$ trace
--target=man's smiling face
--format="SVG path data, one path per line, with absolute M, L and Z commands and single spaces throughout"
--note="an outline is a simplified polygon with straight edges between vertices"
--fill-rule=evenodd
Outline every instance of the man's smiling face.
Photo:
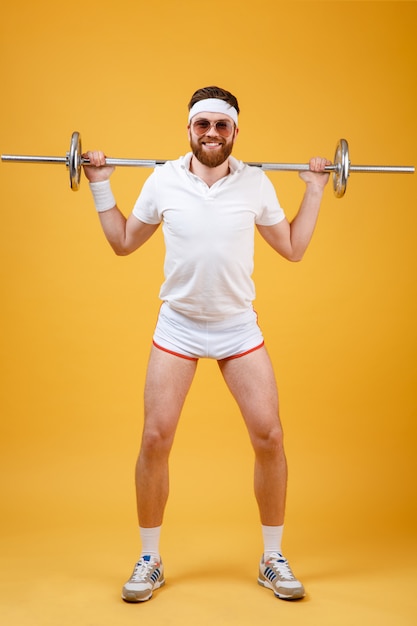
M 238 131 L 232 119 L 219 113 L 203 112 L 195 116 L 188 127 L 188 132 L 191 149 L 195 157 L 204 165 L 208 167 L 213 168 L 218 166 L 225 162 L 232 152 L 233 145 Z M 197 133 L 193 128 L 194 123 L 200 120 L 206 120 L 212 124 L 203 135 Z M 232 131 L 229 137 L 221 136 L 218 129 L 215 124 L 216 122 L 225 123 L 225 125 L 231 125 Z

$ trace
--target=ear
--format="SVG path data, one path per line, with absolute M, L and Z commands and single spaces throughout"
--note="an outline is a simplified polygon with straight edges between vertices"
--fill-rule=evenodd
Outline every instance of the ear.
M 189 123 L 187 126 L 187 133 L 188 139 L 190 142 L 191 138 L 191 126 Z

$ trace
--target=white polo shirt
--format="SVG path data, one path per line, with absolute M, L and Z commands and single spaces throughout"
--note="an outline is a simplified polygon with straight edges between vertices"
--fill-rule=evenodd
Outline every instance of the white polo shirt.
M 164 268 L 165 279 L 160 291 L 160 298 L 172 308 L 185 315 L 200 320 L 221 320 L 240 313 L 250 308 L 255 297 L 255 288 L 252 280 L 255 224 L 270 226 L 276 224 L 286 218 L 271 182 L 260 168 L 248 165 L 229 156 L 230 174 L 209 187 L 204 181 L 190 172 L 191 152 L 183 157 L 156 167 L 145 183 L 133 209 L 133 215 L 141 221 L 150 224 L 162 223 L 166 249 Z

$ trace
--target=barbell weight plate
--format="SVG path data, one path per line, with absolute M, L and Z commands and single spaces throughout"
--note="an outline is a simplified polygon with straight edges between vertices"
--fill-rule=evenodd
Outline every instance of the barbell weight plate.
M 336 147 L 334 159 L 335 170 L 333 172 L 333 187 L 334 193 L 337 198 L 340 198 L 344 196 L 346 189 L 350 166 L 348 142 L 344 139 L 340 139 Z
M 79 189 L 81 177 L 81 156 L 82 152 L 81 147 L 81 138 L 79 133 L 76 131 L 72 133 L 70 145 L 70 149 L 68 155 L 68 165 L 70 180 L 70 186 L 73 191 L 77 191 Z

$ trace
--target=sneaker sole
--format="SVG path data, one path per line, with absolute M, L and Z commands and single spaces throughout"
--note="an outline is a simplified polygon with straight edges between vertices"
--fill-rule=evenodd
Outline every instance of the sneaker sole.
M 291 594 L 284 594 L 276 592 L 272 586 L 268 581 L 258 578 L 258 584 L 273 591 L 275 597 L 285 600 L 299 600 L 305 597 L 305 591 L 296 591 Z
M 127 593 L 122 592 L 122 600 L 129 603 L 138 603 L 147 601 L 151 599 L 154 591 L 161 587 L 165 584 L 165 580 L 157 581 L 148 596 L 139 598 L 135 595 L 135 592 L 125 592 Z

